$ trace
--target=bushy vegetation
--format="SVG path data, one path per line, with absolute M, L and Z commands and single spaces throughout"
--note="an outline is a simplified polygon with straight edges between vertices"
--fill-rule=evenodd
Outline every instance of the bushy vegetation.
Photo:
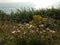
M 16 12 L 11 11 L 11 13 L 9 14 L 5 13 L 5 12 L 0 10 L 0 45 L 60 45 L 60 9 L 53 9 L 55 8 L 49 9 L 42 9 L 36 10 L 32 8 L 32 9 L 25 10 L 27 9 L 20 10 L 18 9 L 17 8 Z

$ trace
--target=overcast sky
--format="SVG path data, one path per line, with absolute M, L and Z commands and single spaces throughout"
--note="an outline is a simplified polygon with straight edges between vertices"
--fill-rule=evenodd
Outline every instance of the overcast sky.
M 36 5 L 35 7 L 37 8 L 42 7 L 47 7 L 55 3 L 55 2 L 59 2 L 60 0 L 0 0 L 0 3 L 4 3 L 9 2 L 7 3 L 12 2 L 30 2 Z

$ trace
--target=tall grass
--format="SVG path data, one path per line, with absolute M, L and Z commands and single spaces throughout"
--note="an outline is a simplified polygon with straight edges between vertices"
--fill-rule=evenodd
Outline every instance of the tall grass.
M 16 12 L 11 11 L 11 13 L 9 14 L 5 13 L 5 12 L 0 10 L 0 45 L 60 45 L 60 9 L 53 9 L 55 8 L 49 9 L 41 9 L 37 10 L 32 8 L 33 9 L 30 9 L 26 10 L 28 9 L 23 9 L 21 10 L 17 9 Z

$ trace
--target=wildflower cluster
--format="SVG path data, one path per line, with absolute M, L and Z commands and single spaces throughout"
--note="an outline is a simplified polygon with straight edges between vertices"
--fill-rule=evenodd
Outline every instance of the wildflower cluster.
M 33 19 L 30 23 L 30 24 L 38 26 L 40 25 L 43 26 L 41 25 L 46 25 L 46 24 L 48 20 L 48 18 L 44 18 L 39 15 L 35 15 L 34 14 Z
M 19 23 L 19 24 L 16 24 L 11 27 L 12 30 L 10 31 L 11 33 L 10 33 L 11 35 L 9 37 L 10 40 L 12 40 L 13 42 L 15 42 L 16 45 L 18 44 L 19 45 L 21 44 L 21 45 L 31 45 L 32 44 L 32 45 L 35 45 L 36 44 L 36 45 L 41 45 L 41 44 L 46 45 L 49 44 L 49 42 L 52 43 L 54 41 L 54 37 L 56 37 L 56 33 L 58 32 L 56 30 L 51 29 L 49 27 L 46 27 L 47 24 L 48 18 L 43 18 L 43 17 L 41 17 L 40 15 L 35 15 L 35 16 L 33 16 L 33 20 L 28 23 Z M 48 43 L 47 40 L 48 40 Z M 21 44 L 22 41 L 22 44 Z M 41 42 L 43 42 L 41 43 Z M 24 44 L 24 43 L 26 43 Z M 9 33 L 8 33 L 9 34 Z M 50 40 L 49 40 L 50 39 Z M 51 40 L 52 40 L 52 41 Z M 50 41 L 51 41 L 51 42 Z M 51 45 L 51 44 L 50 44 Z

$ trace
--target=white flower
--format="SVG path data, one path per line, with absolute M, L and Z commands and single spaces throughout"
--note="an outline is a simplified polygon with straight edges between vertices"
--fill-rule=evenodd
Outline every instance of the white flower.
M 17 32 L 16 31 L 12 31 L 13 34 Z
M 44 32 L 40 31 L 41 34 Z
M 46 30 L 43 30 L 43 32 L 46 32 Z
M 26 34 L 26 32 L 22 33 L 25 34 Z
M 46 30 L 51 30 L 48 28 L 46 28 Z
M 17 30 L 17 32 L 20 32 L 20 30 Z
M 21 25 L 20 28 L 23 28 Z
M 31 25 L 27 28 L 29 28 L 33 27 L 33 25 Z
M 31 30 L 32 33 L 35 31 Z
M 45 25 L 42 24 L 40 25 L 39 26 L 39 27 L 43 27 Z
M 52 33 L 56 33 L 56 31 L 52 31 Z
M 51 33 L 56 33 L 56 31 L 50 30 Z
M 29 26 L 28 22 L 26 25 L 27 26 Z
M 36 30 L 37 32 L 39 31 L 37 30 Z
M 42 23 L 41 27 L 45 26 L 43 25 Z
M 36 29 L 39 30 L 39 28 Z
M 29 26 L 32 27 L 32 25 Z
M 52 30 L 49 30 L 49 32 L 52 32 Z
M 30 28 L 32 27 L 28 27 L 28 29 Z

